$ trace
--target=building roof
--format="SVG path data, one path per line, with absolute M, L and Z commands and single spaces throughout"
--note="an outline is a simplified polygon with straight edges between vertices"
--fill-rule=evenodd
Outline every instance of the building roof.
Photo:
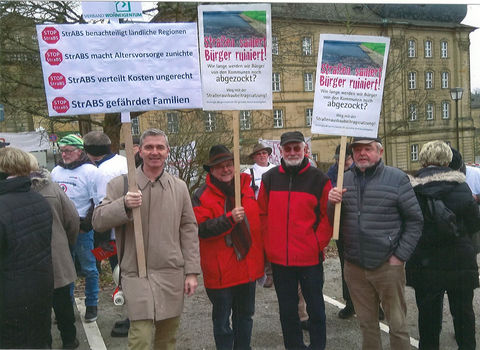
M 272 17 L 293 20 L 307 20 L 331 22 L 344 22 L 348 21 L 354 24 L 368 23 L 369 24 L 398 24 L 424 26 L 455 27 L 470 27 L 460 24 L 467 14 L 467 5 L 404 5 L 382 4 L 372 4 L 320 3 L 272 3 Z

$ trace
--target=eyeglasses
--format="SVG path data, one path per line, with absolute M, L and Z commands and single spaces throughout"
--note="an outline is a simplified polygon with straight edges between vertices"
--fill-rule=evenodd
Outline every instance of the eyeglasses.
M 302 148 L 300 145 L 290 146 L 289 145 L 285 145 L 284 147 L 283 145 L 283 150 L 288 153 L 289 151 L 290 153 L 292 149 L 296 152 L 300 152 Z

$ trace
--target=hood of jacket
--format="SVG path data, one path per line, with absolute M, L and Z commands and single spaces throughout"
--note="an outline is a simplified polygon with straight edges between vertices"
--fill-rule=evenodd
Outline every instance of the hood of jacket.
M 409 176 L 413 188 L 416 193 L 434 196 L 441 196 L 451 191 L 459 184 L 466 182 L 466 176 L 462 172 L 451 169 L 447 167 L 433 166 L 429 166 L 418 171 L 415 177 Z
M 33 189 L 38 192 L 51 182 L 51 178 L 50 173 L 47 169 L 40 169 L 37 171 L 31 172 L 30 177 L 32 184 L 32 189 Z

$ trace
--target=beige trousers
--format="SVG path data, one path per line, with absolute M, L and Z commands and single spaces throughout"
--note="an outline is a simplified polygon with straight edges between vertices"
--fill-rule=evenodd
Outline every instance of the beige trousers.
M 158 350 L 174 350 L 176 345 L 176 334 L 180 321 L 180 316 L 155 322 L 152 320 L 145 320 L 131 321 L 128 336 L 128 350 L 149 350 L 153 349 Z

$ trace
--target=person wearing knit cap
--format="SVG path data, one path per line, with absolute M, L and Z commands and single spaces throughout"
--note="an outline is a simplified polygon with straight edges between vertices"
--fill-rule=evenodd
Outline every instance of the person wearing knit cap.
M 98 194 L 97 188 L 97 184 L 99 180 L 99 172 L 96 166 L 94 166 L 84 151 L 84 140 L 79 136 L 74 134 L 70 134 L 59 140 L 60 153 L 62 158 L 57 166 L 52 170 L 51 174 L 52 180 L 60 185 L 67 195 L 74 203 L 80 218 L 80 233 L 74 246 L 72 252 L 74 259 L 78 259 L 82 271 L 86 278 L 85 285 L 85 304 L 86 308 L 85 319 L 88 323 L 97 320 L 97 312 L 99 285 L 99 274 L 96 265 L 96 259 L 91 251 L 94 246 L 94 234 L 91 221 L 94 206 L 98 204 L 101 200 Z M 73 300 L 73 290 L 74 286 L 72 282 L 70 294 Z
M 111 152 L 111 141 L 106 133 L 99 131 L 92 131 L 83 136 L 85 152 L 90 159 L 99 169 L 99 181 L 97 185 L 98 196 L 103 200 L 106 195 L 106 190 L 108 182 L 115 177 L 128 173 L 127 160 L 125 157 Z M 100 246 L 107 251 L 113 251 L 113 247 L 110 242 L 115 242 L 115 231 L 113 229 L 102 232 L 94 231 L 94 247 Z M 129 323 L 129 319 L 118 321 L 112 330 L 111 335 L 115 337 L 125 337 L 128 335 Z M 111 269 L 113 272 L 118 262 L 117 254 L 109 258 Z

